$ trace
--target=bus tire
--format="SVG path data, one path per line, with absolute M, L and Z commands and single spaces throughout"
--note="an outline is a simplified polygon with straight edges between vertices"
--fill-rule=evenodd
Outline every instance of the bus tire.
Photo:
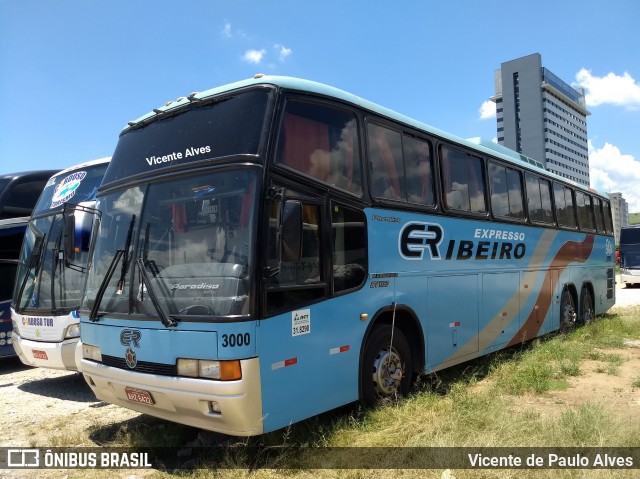
M 388 325 L 379 325 L 373 330 L 366 342 L 361 369 L 361 402 L 367 406 L 373 406 L 386 398 L 392 398 L 399 395 L 406 396 L 409 392 L 413 374 L 412 367 L 411 348 L 404 334 L 397 327 L 393 331 L 393 345 L 390 353 L 390 348 L 392 327 Z
M 580 320 L 581 324 L 587 324 L 591 322 L 595 316 L 594 305 L 593 299 L 589 288 L 585 286 L 582 288 L 581 299 L 581 313 Z
M 567 287 L 562 293 L 560 307 L 560 332 L 566 332 L 570 330 L 575 326 L 577 317 L 574 298 Z

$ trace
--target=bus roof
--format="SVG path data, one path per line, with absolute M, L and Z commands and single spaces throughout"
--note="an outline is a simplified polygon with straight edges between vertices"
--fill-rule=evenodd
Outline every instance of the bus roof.
M 202 100 L 231 91 L 252 86 L 263 85 L 270 85 L 288 90 L 310 93 L 325 96 L 343 101 L 373 112 L 377 114 L 413 127 L 450 141 L 510 162 L 553 179 L 596 194 L 605 198 L 606 196 L 590 188 L 551 172 L 539 161 L 528 157 L 496 143 L 489 145 L 490 141 L 476 138 L 466 139 L 444 131 L 419 121 L 340 89 L 321 83 L 309 80 L 285 76 L 273 76 L 258 74 L 251 78 L 220 86 L 201 92 L 194 92 L 185 97 L 180 97 L 174 101 L 170 101 L 135 120 L 128 123 L 122 133 L 142 122 L 147 122 L 166 112 L 177 110 L 195 101 Z
M 51 178 L 66 174 L 77 169 L 90 167 L 91 166 L 102 164 L 109 163 L 112 157 L 105 157 L 103 158 L 97 159 L 84 162 L 67 168 L 52 175 Z

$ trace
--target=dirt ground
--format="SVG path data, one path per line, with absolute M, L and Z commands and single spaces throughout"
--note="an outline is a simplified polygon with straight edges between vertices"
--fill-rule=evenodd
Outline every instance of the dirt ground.
M 628 342 L 629 347 L 624 349 L 607 349 L 605 354 L 618 355 L 623 359 L 614 374 L 607 371 L 607 362 L 592 360 L 584 360 L 580 367 L 580 375 L 568 378 L 569 387 L 567 389 L 550 391 L 541 396 L 527 394 L 513 405 L 520 410 L 526 410 L 538 412 L 543 416 L 554 417 L 565 411 L 587 403 L 601 405 L 611 417 L 619 418 L 623 422 L 628 422 L 640 424 L 640 388 L 633 386 L 634 381 L 640 378 L 640 341 Z

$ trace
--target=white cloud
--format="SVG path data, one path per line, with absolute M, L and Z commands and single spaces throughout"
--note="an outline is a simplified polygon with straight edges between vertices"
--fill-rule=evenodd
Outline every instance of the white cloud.
M 273 47 L 278 51 L 279 61 L 284 62 L 286 58 L 290 56 L 292 54 L 292 50 L 289 48 L 284 47 L 283 45 L 277 44 Z
M 230 23 L 229 22 L 225 23 L 225 24 L 221 34 L 227 37 L 231 37 L 232 35 L 232 27 Z
M 585 88 L 587 106 L 597 106 L 603 104 L 612 104 L 618 106 L 622 106 L 630 110 L 635 110 L 640 109 L 640 85 L 626 71 L 621 77 L 611 72 L 603 77 L 593 76 L 590 71 L 583 68 L 576 75 L 576 81 L 575 85 Z
M 243 59 L 249 63 L 260 64 L 264 57 L 267 52 L 263 49 L 261 50 L 248 50 L 243 54 Z
M 489 100 L 484 102 L 483 102 L 479 110 L 480 114 L 480 119 L 482 120 L 494 118 L 496 117 L 496 104 Z
M 589 159 L 591 186 L 602 193 L 620 192 L 629 205 L 629 212 L 640 212 L 640 169 L 640 162 L 631 155 L 621 153 L 619 148 L 608 143 L 599 149 L 594 147 L 589 139 Z

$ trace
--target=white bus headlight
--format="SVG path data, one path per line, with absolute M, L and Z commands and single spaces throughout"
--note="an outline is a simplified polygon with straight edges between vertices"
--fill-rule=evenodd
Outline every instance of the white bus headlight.
M 72 324 L 67 327 L 65 335 L 65 339 L 70 338 L 76 338 L 80 336 L 80 326 L 77 322 L 76 324 Z
M 101 352 L 99 347 L 82 343 L 82 350 L 83 358 L 91 360 L 100 362 L 102 361 Z
M 15 333 L 19 335 L 19 329 L 18 322 L 14 319 L 12 319 L 13 332 L 14 330 L 15 332 Z
M 177 363 L 177 372 L 179 376 L 195 377 L 225 381 L 238 380 L 242 378 L 240 360 L 227 360 L 223 361 L 209 360 L 202 360 L 182 358 L 178 358 Z

